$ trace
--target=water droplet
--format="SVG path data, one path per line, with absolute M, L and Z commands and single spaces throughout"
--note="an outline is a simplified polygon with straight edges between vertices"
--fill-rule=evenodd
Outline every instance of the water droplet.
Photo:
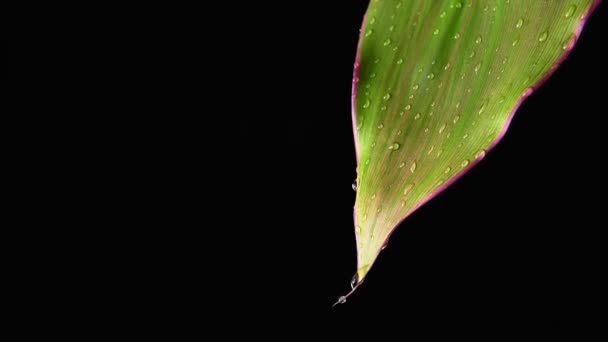
M 421 114 L 420 113 L 416 113 L 415 117 L 414 115 L 414 120 L 418 120 L 421 116 Z
M 502 64 L 506 64 L 508 60 L 508 59 L 507 57 L 503 58 L 502 63 Z
M 380 109 L 382 110 L 380 111 L 386 111 L 387 110 L 387 106 L 383 105 Z
M 403 168 L 405 166 L 405 162 L 401 162 L 399 165 L 399 168 Z
M 405 106 L 405 110 L 408 110 L 408 112 L 411 108 L 411 104 L 409 104 Z
M 381 59 L 377 58 L 374 60 L 374 64 L 378 64 L 380 60 Z
M 372 200 L 376 198 L 376 194 L 373 194 L 371 197 Z
M 368 165 L 370 161 L 370 159 L 368 159 L 365 161 L 365 165 Z
M 482 42 L 482 38 L 480 34 L 476 39 L 475 42 L 476 44 L 480 44 Z
M 417 85 L 416 83 L 412 88 L 413 90 L 417 90 L 419 87 L 418 83 Z
M 365 35 L 363 36 L 367 37 L 371 36 L 373 34 L 373 30 L 372 29 L 368 29 L 365 33 Z
M 566 19 L 572 16 L 576 10 L 576 5 L 570 5 L 564 15 Z
M 523 18 L 521 18 L 517 21 L 516 25 L 516 29 L 517 27 L 518 29 L 522 27 L 524 22 Z
M 438 35 L 440 31 L 439 29 L 435 29 L 433 32 L 434 35 Z
M 462 7 L 462 3 L 461 2 L 457 2 L 455 5 L 456 8 L 461 8 Z
M 480 107 L 478 113 L 480 115 L 485 111 L 487 103 L 485 101 Z
M 410 165 L 410 172 L 414 173 L 415 171 L 416 173 L 416 163 L 415 161 L 412 165 L 411 167 Z
M 373 73 L 371 74 L 370 75 L 370 79 L 372 79 L 376 77 L 376 75 L 377 74 Z
M 391 95 L 390 93 L 386 93 L 383 97 L 384 100 L 386 101 L 390 100 L 391 96 Z
M 446 11 L 444 11 L 440 14 L 440 18 L 444 18 L 446 15 L 447 14 Z
M 431 145 L 431 146 L 427 152 L 428 155 L 430 155 L 434 149 L 434 145 Z
M 359 234 L 360 234 L 362 229 L 360 225 L 356 225 L 356 233 Z
M 377 126 L 378 129 L 382 129 L 384 126 L 382 123 Z
M 370 23 L 368 24 L 373 25 L 374 25 L 376 21 L 376 19 L 377 18 L 373 17 L 370 19 Z
M 398 143 L 394 143 L 387 148 L 390 150 L 398 150 L 400 148 L 400 144 Z
M 406 112 L 402 111 L 399 113 L 399 116 L 403 116 L 405 113 Z M 399 135 L 400 133 L 402 131 L 399 131 Z
M 414 185 L 415 184 L 411 183 L 407 185 L 404 189 L 404 190 L 403 194 L 406 195 L 413 189 Z
M 396 6 L 397 9 L 401 7 L 402 4 L 401 1 L 399 1 Z
M 515 39 L 512 43 L 512 45 L 513 47 L 517 45 L 519 40 L 520 39 Z
M 361 106 L 364 108 L 369 108 L 370 104 L 371 104 L 371 100 L 368 98 L 367 97 L 364 101 L 363 105 Z
M 562 47 L 563 50 L 567 50 L 571 49 L 576 41 L 577 37 L 575 33 L 572 33 L 563 44 Z
M 338 301 L 333 305 L 335 306 L 337 304 L 342 304 L 346 303 L 346 296 L 341 296 L 342 297 L 339 297 Z
M 460 38 L 460 34 L 458 33 L 457 32 L 454 36 L 454 39 L 459 39 Z
M 486 151 L 482 149 L 483 150 L 478 151 L 475 155 L 475 159 L 479 159 L 484 157 L 486 155 Z
M 401 58 L 397 60 L 396 64 L 400 65 L 404 62 L 403 58 Z
M 406 201 L 401 201 L 401 206 L 402 208 L 405 207 L 406 203 Z
M 439 129 L 439 134 L 442 134 L 446 127 L 446 124 L 443 124 Z
M 392 41 L 391 40 L 389 37 L 388 39 L 386 39 L 383 43 L 384 46 L 386 46 L 390 45 Z
M 444 173 L 446 173 L 446 174 L 450 172 L 451 171 L 451 167 L 448 166 L 445 170 Z
M 473 58 L 474 57 L 476 53 L 474 49 L 469 56 L 469 58 Z
M 446 70 L 450 67 L 450 63 L 449 62 L 444 66 L 444 70 Z
M 434 73 L 433 74 L 432 72 L 428 74 L 427 77 L 429 79 L 434 79 L 435 76 Z
M 539 39 L 538 37 L 539 42 L 543 42 L 546 41 L 546 40 L 548 36 L 548 32 L 546 31 L 544 31 L 539 37 Z
M 352 186 L 353 191 L 357 191 L 357 181 L 355 181 L 357 180 L 353 181 Z
M 481 62 L 479 62 L 475 67 L 474 69 L 475 73 L 478 73 L 481 67 Z
M 358 276 L 356 273 L 352 278 L 350 283 L 351 287 L 351 289 L 354 289 L 358 281 Z
M 469 160 L 465 160 L 459 165 L 463 168 L 469 165 Z
M 453 123 L 456 124 L 458 121 L 460 117 L 460 115 L 459 117 L 458 115 L 454 117 Z
M 468 132 L 467 134 L 466 132 L 463 137 L 463 140 L 467 139 L 469 136 Z

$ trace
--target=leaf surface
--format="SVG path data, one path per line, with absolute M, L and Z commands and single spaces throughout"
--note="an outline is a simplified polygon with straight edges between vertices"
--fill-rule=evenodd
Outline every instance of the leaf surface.
M 394 229 L 410 214 L 448 186 L 482 159 L 486 154 L 504 135 L 518 106 L 555 69 L 573 47 L 588 16 L 599 1 L 589 0 L 432 0 L 372 0 L 363 22 L 353 80 L 353 125 L 357 155 L 357 192 L 354 215 L 358 257 L 358 267 L 355 286 L 361 283 Z

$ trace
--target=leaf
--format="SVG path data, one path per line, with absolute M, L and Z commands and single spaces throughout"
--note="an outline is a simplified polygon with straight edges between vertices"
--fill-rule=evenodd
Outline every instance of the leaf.
M 539 1 L 521 0 L 410 0 L 372 0 L 363 22 L 353 80 L 353 124 L 357 154 L 357 192 L 355 208 L 355 224 L 358 258 L 358 268 L 354 288 L 362 282 L 394 229 L 410 214 L 447 187 L 481 160 L 504 135 L 517 108 L 558 65 L 573 47 L 587 17 L 600 0 Z

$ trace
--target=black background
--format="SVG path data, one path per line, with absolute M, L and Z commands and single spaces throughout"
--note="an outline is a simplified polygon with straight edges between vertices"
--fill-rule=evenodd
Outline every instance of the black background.
M 606 6 L 600 6 L 589 21 L 577 45 L 560 69 L 520 107 L 505 138 L 477 167 L 443 193 L 413 214 L 399 227 L 363 284 L 346 304 L 330 309 L 331 304 L 350 289 L 348 284 L 356 266 L 352 211 L 355 195 L 351 188 L 356 166 L 350 116 L 351 77 L 360 23 L 367 1 L 349 1 L 317 13 L 317 6 L 304 2 L 287 8 L 280 14 L 264 16 L 254 33 L 263 37 L 245 48 L 255 56 L 247 58 L 248 75 L 239 91 L 252 91 L 240 104 L 238 134 L 233 135 L 240 145 L 234 172 L 239 175 L 234 216 L 231 241 L 224 241 L 236 265 L 244 302 L 286 310 L 366 314 L 396 313 L 400 317 L 418 322 L 505 322 L 525 322 L 558 328 L 597 310 L 599 282 L 602 271 L 600 234 L 604 227 L 605 168 L 601 166 L 606 152 L 604 106 L 607 55 L 604 46 Z

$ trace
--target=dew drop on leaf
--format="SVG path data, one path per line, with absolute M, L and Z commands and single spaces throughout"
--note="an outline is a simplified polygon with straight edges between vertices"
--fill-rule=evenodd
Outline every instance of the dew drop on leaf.
M 569 18 L 573 15 L 576 10 L 576 5 L 570 5 L 564 15 L 566 17 L 564 18 Z

